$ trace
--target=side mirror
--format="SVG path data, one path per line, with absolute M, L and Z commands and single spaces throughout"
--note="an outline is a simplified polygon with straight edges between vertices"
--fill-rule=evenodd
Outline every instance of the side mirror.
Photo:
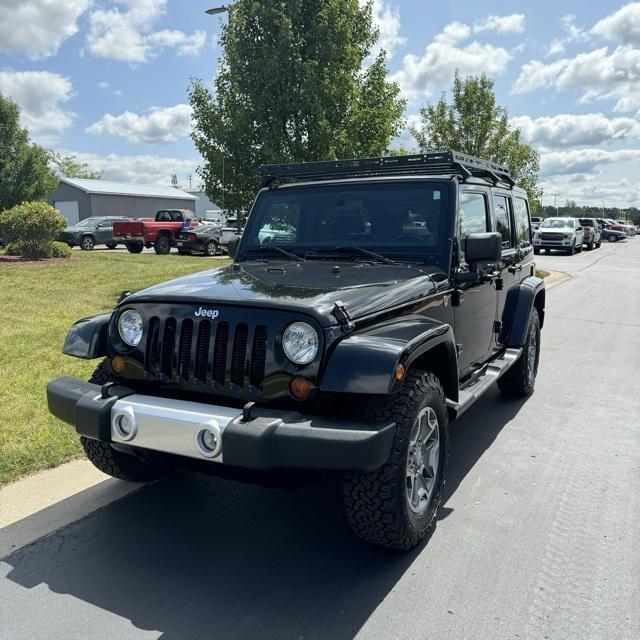
M 240 240 L 239 236 L 234 238 L 230 239 L 227 245 L 228 254 L 231 258 L 235 258 Z
M 464 251 L 466 260 L 469 264 L 481 262 L 490 263 L 495 263 L 500 261 L 502 256 L 502 235 L 497 232 L 491 232 L 487 233 L 480 233 L 468 235 L 465 241 Z

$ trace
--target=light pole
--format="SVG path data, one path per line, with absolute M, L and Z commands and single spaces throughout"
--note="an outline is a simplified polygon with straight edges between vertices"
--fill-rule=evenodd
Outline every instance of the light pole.
M 557 218 L 558 216 L 557 198 L 559 194 L 555 193 L 557 194 L 551 194 L 554 195 L 554 202 L 555 214 Z
M 210 8 L 212 9 L 205 10 L 205 13 L 209 15 L 217 15 L 228 11 L 229 9 L 227 5 L 221 5 L 220 7 Z
M 603 220 L 605 216 L 605 202 L 606 201 L 602 200 L 602 216 Z

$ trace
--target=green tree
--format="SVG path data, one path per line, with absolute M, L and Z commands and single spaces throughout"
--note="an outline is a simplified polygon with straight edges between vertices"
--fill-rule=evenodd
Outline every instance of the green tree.
M 422 123 L 420 127 L 411 130 L 422 151 L 435 151 L 454 150 L 508 165 L 516 182 L 527 191 L 531 202 L 538 202 L 543 194 L 538 184 L 540 164 L 539 154 L 531 145 L 521 142 L 521 130 L 509 124 L 507 109 L 497 105 L 494 89 L 494 82 L 484 74 L 478 78 L 473 76 L 462 78 L 457 71 L 453 83 L 451 103 L 444 94 L 437 103 L 421 108 Z
M 57 179 L 49 167 L 49 152 L 41 146 L 31 143 L 26 129 L 19 126 L 20 108 L 13 100 L 6 98 L 0 94 L 0 212 L 24 201 L 42 199 L 56 187 Z
M 189 93 L 194 119 L 193 139 L 204 160 L 200 172 L 208 196 L 225 208 L 237 212 L 249 206 L 259 185 L 257 171 L 259 164 L 344 158 L 383 154 L 394 136 L 400 132 L 405 103 L 399 96 L 399 87 L 387 80 L 386 54 L 382 51 L 367 68 L 366 62 L 379 35 L 372 22 L 371 2 L 363 5 L 357 0 L 240 0 L 229 6 L 229 19 L 220 36 L 223 52 L 212 92 L 199 80 L 192 80 Z
M 51 157 L 51 161 L 55 168 L 56 173 L 61 177 L 71 178 L 92 179 L 101 179 L 103 175 L 101 171 L 92 171 L 87 163 L 79 161 L 75 155 L 64 155 L 54 152 Z

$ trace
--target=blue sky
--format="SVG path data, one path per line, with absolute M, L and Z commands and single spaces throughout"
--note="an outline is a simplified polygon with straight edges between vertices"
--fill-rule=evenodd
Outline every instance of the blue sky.
M 380 44 L 390 52 L 389 69 L 408 99 L 407 122 L 414 123 L 420 106 L 434 100 L 449 87 L 455 67 L 465 74 L 487 73 L 496 80 L 497 97 L 528 140 L 541 151 L 543 162 L 542 180 L 548 202 L 556 192 L 560 198 L 622 206 L 638 205 L 637 175 L 640 168 L 640 42 L 640 3 L 549 1 L 510 3 L 457 0 L 436 3 L 431 0 L 374 0 L 374 10 L 381 32 Z M 197 184 L 195 172 L 199 159 L 188 136 L 189 120 L 186 89 L 190 77 L 213 78 L 219 53 L 216 41 L 222 19 L 205 15 L 204 9 L 219 4 L 217 0 L 57 0 L 0 0 L 0 91 L 15 98 L 23 108 L 23 120 L 35 140 L 57 150 L 76 154 L 110 179 L 166 184 L 174 171 L 185 187 L 190 173 Z M 411 146 L 411 138 L 405 133 L 400 141 Z

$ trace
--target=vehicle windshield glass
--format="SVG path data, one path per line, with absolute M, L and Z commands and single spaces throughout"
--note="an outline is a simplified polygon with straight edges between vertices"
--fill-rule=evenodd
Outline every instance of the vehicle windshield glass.
M 541 228 L 565 228 L 567 227 L 574 228 L 575 225 L 574 220 L 570 219 L 554 218 L 556 219 L 547 219 L 542 223 Z
M 448 207 L 447 186 L 441 182 L 399 182 L 316 185 L 289 187 L 262 193 L 257 200 L 244 232 L 241 250 L 248 253 L 260 249 L 261 259 L 269 252 L 262 250 L 270 246 L 279 246 L 304 257 L 319 258 L 331 254 L 331 249 L 338 249 L 342 259 L 371 260 L 354 248 L 366 249 L 388 258 L 414 260 L 437 265 L 448 270 L 450 255 L 449 237 L 453 226 Z M 344 249 L 350 247 L 355 249 L 350 252 Z
M 80 227 L 91 227 L 96 225 L 99 221 L 99 219 L 94 217 L 90 217 L 83 220 L 75 225 L 75 226 Z

